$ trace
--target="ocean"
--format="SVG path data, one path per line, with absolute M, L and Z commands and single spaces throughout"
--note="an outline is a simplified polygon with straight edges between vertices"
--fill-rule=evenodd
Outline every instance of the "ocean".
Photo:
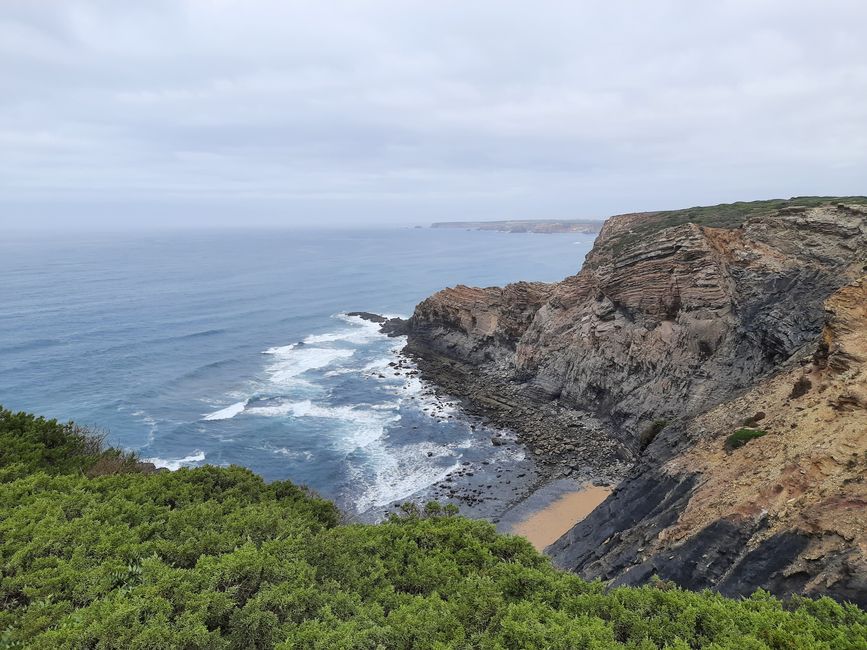
M 309 486 L 350 512 L 361 513 L 422 491 L 467 462 L 491 456 L 490 432 L 462 416 L 458 407 L 438 397 L 408 369 L 395 367 L 404 339 L 381 336 L 376 325 L 344 315 L 354 309 L 407 317 L 417 303 L 440 288 L 457 284 L 489 286 L 520 280 L 556 281 L 578 271 L 594 237 L 580 234 L 531 234 L 425 229 L 372 229 L 315 231 L 227 231 L 54 235 L 7 235 L 0 243 L 0 406 L 85 424 L 106 432 L 108 443 L 131 450 L 160 466 L 172 469 L 205 464 L 246 466 L 270 480 L 289 479 Z M 502 463 L 521 460 L 523 452 L 518 445 L 496 448 Z

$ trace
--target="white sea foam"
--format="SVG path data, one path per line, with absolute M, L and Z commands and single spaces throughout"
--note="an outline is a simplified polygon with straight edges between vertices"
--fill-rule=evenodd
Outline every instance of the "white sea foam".
M 210 421 L 230 419 L 236 415 L 244 411 L 247 404 L 248 400 L 244 400 L 236 403 L 214 412 L 206 415 L 202 418 L 203 420 Z
M 410 359 L 401 354 L 401 346 L 391 348 L 389 356 L 377 358 L 365 365 L 362 369 L 365 374 L 375 377 L 383 375 L 380 379 L 388 384 L 387 391 L 398 397 L 400 405 L 410 405 L 436 417 L 445 419 L 458 413 L 461 408 L 457 401 L 444 399 L 436 394 L 432 389 L 430 384 L 420 379 L 416 364 Z M 399 368 L 392 365 L 397 360 L 402 364 Z M 399 376 L 400 382 L 394 383 Z
M 458 414 L 460 406 L 458 402 L 441 398 L 432 391 L 427 383 L 422 381 L 417 375 L 406 375 L 402 384 L 390 391 L 399 397 L 402 403 L 406 404 L 411 401 L 416 408 L 434 414 L 439 417 L 446 418 L 450 415 Z
M 195 465 L 205 460 L 205 452 L 198 450 L 192 454 L 179 459 L 164 459 L 157 457 L 142 459 L 146 462 L 150 462 L 159 467 L 166 468 L 173 471 L 185 466 Z
M 394 353 L 374 360 L 366 364 L 362 369 L 363 372 L 383 372 L 390 369 L 389 363 L 393 363 L 395 359 Z
M 343 375 L 351 374 L 357 372 L 357 370 L 353 368 L 340 368 L 338 369 L 332 370 L 325 373 L 324 374 L 325 377 L 335 377 Z
M 157 429 L 157 423 L 155 419 L 143 411 L 139 410 L 132 413 L 133 416 L 141 418 L 144 423 L 148 426 L 148 436 L 146 444 L 149 444 L 153 442 L 155 438 Z
M 437 396 L 428 384 L 409 372 L 415 369 L 415 364 L 401 355 L 402 338 L 390 339 L 388 352 L 375 359 L 353 363 L 348 360 L 357 354 L 364 354 L 365 347 L 385 337 L 379 330 L 379 325 L 356 317 L 336 315 L 348 325 L 330 331 L 309 335 L 300 343 L 272 347 L 263 352 L 271 357 L 266 368 L 269 386 L 261 386 L 259 390 L 282 397 L 238 402 L 207 415 L 205 419 L 226 419 L 241 413 L 262 417 L 326 419 L 334 422 L 321 424 L 325 442 L 346 454 L 361 453 L 364 457 L 352 461 L 356 484 L 356 508 L 361 511 L 408 497 L 444 479 L 448 473 L 458 468 L 464 450 L 477 443 L 471 439 L 439 444 L 426 441 L 392 447 L 386 434 L 388 428 L 401 419 L 400 409 L 408 407 L 419 410 L 440 421 L 457 411 L 457 404 Z M 315 378 L 306 372 L 325 368 L 324 377 L 333 377 L 354 373 L 376 377 L 381 374 L 379 392 L 384 391 L 394 397 L 381 403 L 334 406 L 321 401 L 328 392 L 316 391 L 321 397 L 313 396 L 307 389 L 316 387 Z M 274 454 L 301 461 L 313 460 L 315 453 L 293 449 L 291 445 L 270 450 Z M 179 466 L 190 458 L 169 462 Z M 445 466 L 441 465 L 445 459 L 454 459 Z M 400 360 L 399 369 L 391 364 Z
M 380 324 L 363 319 L 358 316 L 348 316 L 344 314 L 336 314 L 335 318 L 351 325 L 352 327 L 324 333 L 308 335 L 304 340 L 304 344 L 318 344 L 336 342 L 345 342 L 362 345 L 385 335 L 380 332 Z
M 284 346 L 277 346 L 269 348 L 263 352 L 263 354 L 278 355 L 285 354 L 287 353 L 296 347 L 296 344 L 291 344 Z
M 382 440 L 375 442 L 367 451 L 370 464 L 367 471 L 373 473 L 372 477 L 362 468 L 355 468 L 354 473 L 356 484 L 362 487 L 355 501 L 355 509 L 360 513 L 374 507 L 379 507 L 408 498 L 445 479 L 448 475 L 461 467 L 465 451 L 480 444 L 480 437 L 470 437 L 444 444 L 425 441 L 400 447 L 395 450 L 388 448 Z M 525 452 L 521 449 L 508 449 L 501 447 L 486 457 L 492 464 L 521 462 L 525 459 Z M 445 458 L 454 460 L 444 467 L 435 460 Z
M 334 365 L 339 366 L 325 373 L 328 377 L 357 372 L 357 368 L 341 367 L 339 363 L 355 355 L 357 347 L 346 347 L 345 344 L 364 345 L 382 335 L 377 324 L 362 319 L 341 314 L 334 317 L 352 326 L 340 330 L 307 336 L 303 342 L 268 348 L 262 352 L 273 359 L 265 368 L 271 388 L 261 387 L 267 392 L 281 392 L 290 387 L 294 391 L 315 388 L 309 378 L 302 376 L 309 371 L 325 368 Z M 245 411 L 251 414 L 265 416 L 292 415 L 296 417 L 325 417 L 355 421 L 360 417 L 357 411 L 327 411 L 320 407 L 314 407 L 310 401 L 252 407 L 248 398 L 205 415 L 202 419 L 209 421 L 229 419 Z M 311 413 L 301 413 L 306 407 Z
M 376 404 L 369 407 L 374 410 L 383 411 L 394 411 L 400 408 L 400 401 L 391 402 L 382 404 Z
M 400 415 L 391 413 L 377 405 L 366 408 L 351 406 L 328 406 L 314 403 L 310 400 L 294 401 L 265 406 L 251 407 L 247 409 L 247 413 L 268 417 L 323 418 L 344 421 L 350 425 L 340 430 L 339 442 L 348 451 L 359 448 L 363 448 L 382 437 L 386 426 L 400 419 Z
M 309 451 L 297 451 L 285 447 L 281 448 L 273 449 L 273 453 L 285 456 L 292 459 L 308 461 L 313 460 L 313 454 Z
M 306 344 L 318 344 L 334 342 L 345 342 L 357 344 L 364 344 L 380 336 L 379 332 L 366 329 L 349 329 L 306 336 L 303 342 Z
M 270 376 L 271 382 L 279 384 L 290 384 L 307 371 L 326 367 L 341 359 L 345 359 L 354 355 L 355 350 L 342 348 L 298 347 L 285 346 L 284 348 L 278 348 L 279 351 L 271 352 L 277 359 L 266 369 Z
M 363 512 L 372 507 L 379 507 L 407 497 L 444 479 L 447 475 L 460 467 L 459 456 L 455 456 L 445 447 L 428 443 L 423 443 L 402 448 L 398 456 L 383 446 L 371 451 L 374 470 L 373 478 L 365 481 L 357 474 L 359 483 L 366 483 L 366 487 L 356 500 L 355 505 L 357 512 Z M 446 467 L 430 462 L 427 453 L 437 456 L 451 455 L 455 458 L 455 462 Z

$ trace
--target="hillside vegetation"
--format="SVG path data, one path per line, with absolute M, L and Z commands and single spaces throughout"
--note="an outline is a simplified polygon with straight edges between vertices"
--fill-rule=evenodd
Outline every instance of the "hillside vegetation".
M 737 602 L 709 592 L 690 593 L 661 582 L 649 587 L 612 589 L 557 571 L 523 539 L 496 534 L 492 525 L 444 514 L 433 504 L 422 514 L 408 508 L 404 516 L 379 525 L 342 525 L 334 505 L 287 481 L 270 483 L 240 467 L 156 471 L 114 450 L 106 450 L 82 428 L 0 409 L 0 648 L 392 648 L 607 648 L 867 649 L 867 615 L 853 605 L 841 605 L 829 599 L 780 601 L 762 592 Z

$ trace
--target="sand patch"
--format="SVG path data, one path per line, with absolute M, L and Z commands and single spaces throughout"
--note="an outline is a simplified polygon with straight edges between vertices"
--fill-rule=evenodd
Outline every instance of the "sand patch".
M 513 527 L 511 533 L 527 538 L 537 550 L 541 551 L 559 538 L 596 508 L 611 492 L 610 488 L 593 486 L 588 486 L 583 489 L 564 494 Z

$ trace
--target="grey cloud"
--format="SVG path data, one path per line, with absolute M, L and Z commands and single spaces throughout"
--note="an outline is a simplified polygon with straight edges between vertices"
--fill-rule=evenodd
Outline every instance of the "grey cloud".
M 776 0 L 699 3 L 674 0 L 626 5 L 598 2 L 394 2 L 162 1 L 6 0 L 0 7 L 0 218 L 6 225 L 115 227 L 331 223 L 417 223 L 436 218 L 604 216 L 615 212 L 807 193 L 863 193 L 867 167 L 867 42 L 860 34 L 867 10 L 862 2 L 791 3 Z

